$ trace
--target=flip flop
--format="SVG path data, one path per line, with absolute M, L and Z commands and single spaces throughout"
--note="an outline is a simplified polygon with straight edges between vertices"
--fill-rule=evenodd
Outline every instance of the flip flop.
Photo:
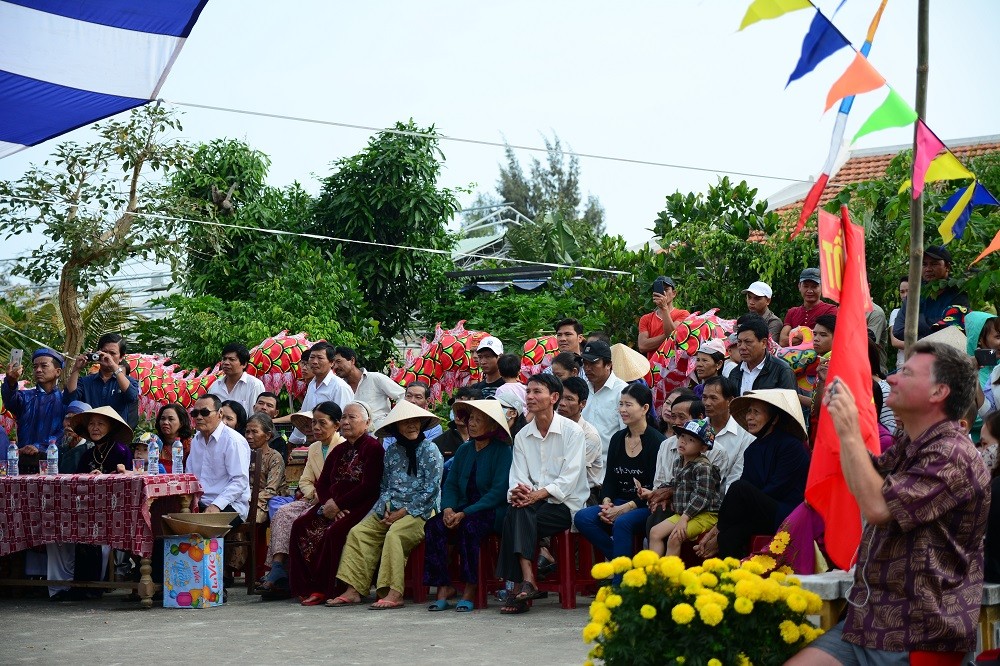
M 447 610 L 451 608 L 451 604 L 445 599 L 439 599 L 432 603 L 428 606 L 428 610 L 434 612 Z
M 369 606 L 369 610 L 389 610 L 403 608 L 405 603 L 402 601 L 389 601 L 382 599 L 375 602 Z
M 355 601 L 342 596 L 338 596 L 325 602 L 327 607 L 336 608 L 357 605 L 363 603 L 361 600 Z
M 466 600 L 461 600 L 456 604 L 455 608 L 456 612 L 462 613 L 474 611 L 474 605 L 472 601 Z
M 319 593 L 312 593 L 300 602 L 302 606 L 315 606 L 323 604 L 328 600 L 325 594 Z

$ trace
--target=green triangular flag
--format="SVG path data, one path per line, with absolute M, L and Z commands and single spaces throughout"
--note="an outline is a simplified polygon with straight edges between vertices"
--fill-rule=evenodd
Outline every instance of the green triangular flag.
M 852 144 L 862 136 L 874 132 L 894 127 L 903 127 L 912 123 L 917 119 L 917 114 L 894 89 L 890 87 L 888 96 L 882 104 L 872 113 L 852 139 Z

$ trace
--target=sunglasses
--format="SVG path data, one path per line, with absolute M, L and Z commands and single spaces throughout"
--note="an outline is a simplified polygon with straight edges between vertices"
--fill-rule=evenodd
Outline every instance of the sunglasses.
M 190 412 L 192 416 L 196 418 L 200 416 L 201 417 L 206 417 L 218 410 L 213 410 L 206 408 L 200 409 L 194 409 Z

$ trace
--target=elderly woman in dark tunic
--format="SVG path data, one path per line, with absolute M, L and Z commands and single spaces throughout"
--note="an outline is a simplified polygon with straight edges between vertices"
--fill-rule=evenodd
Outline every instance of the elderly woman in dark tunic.
M 731 403 L 731 414 L 739 424 L 756 438 L 744 452 L 744 468 L 742 476 L 731 485 L 722 503 L 717 524 L 696 547 L 696 552 L 705 558 L 716 554 L 741 558 L 749 553 L 751 536 L 755 534 L 773 534 L 782 521 L 803 501 L 810 460 L 805 423 L 796 392 L 789 389 L 763 389 L 748 392 Z
M 316 509 L 311 508 L 296 519 L 291 530 L 289 556 L 289 575 L 291 590 L 307 606 L 318 605 L 336 595 L 338 584 L 335 576 L 348 533 L 371 509 L 378 495 L 383 473 L 384 450 L 379 442 L 365 430 L 370 417 L 365 403 L 357 402 L 348 405 L 340 421 L 340 431 L 344 439 L 328 452 L 320 475 L 315 483 Z M 321 416 L 327 406 L 336 407 L 336 403 L 322 403 L 313 416 Z
M 461 600 L 455 605 L 458 612 L 473 611 L 477 585 L 480 543 L 489 533 L 500 533 L 507 505 L 506 496 L 512 459 L 511 437 L 503 406 L 499 400 L 475 400 L 454 403 L 455 419 L 466 423 L 470 439 L 461 445 L 456 452 L 442 491 L 442 512 L 431 518 L 425 525 L 425 584 L 437 587 L 437 600 L 428 607 L 432 611 L 442 611 L 451 607 L 448 600 L 457 593 L 451 583 L 448 558 L 448 545 L 453 542 L 458 548 L 462 579 L 465 584 Z

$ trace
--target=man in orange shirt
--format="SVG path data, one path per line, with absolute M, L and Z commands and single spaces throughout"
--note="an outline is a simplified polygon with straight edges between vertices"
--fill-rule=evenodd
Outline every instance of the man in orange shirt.
M 656 309 L 642 316 L 639 321 L 638 350 L 650 357 L 659 348 L 666 338 L 671 335 L 677 323 L 688 317 L 690 313 L 685 310 L 672 307 L 676 292 L 675 283 L 670 277 L 660 276 L 654 281 L 652 299 Z

